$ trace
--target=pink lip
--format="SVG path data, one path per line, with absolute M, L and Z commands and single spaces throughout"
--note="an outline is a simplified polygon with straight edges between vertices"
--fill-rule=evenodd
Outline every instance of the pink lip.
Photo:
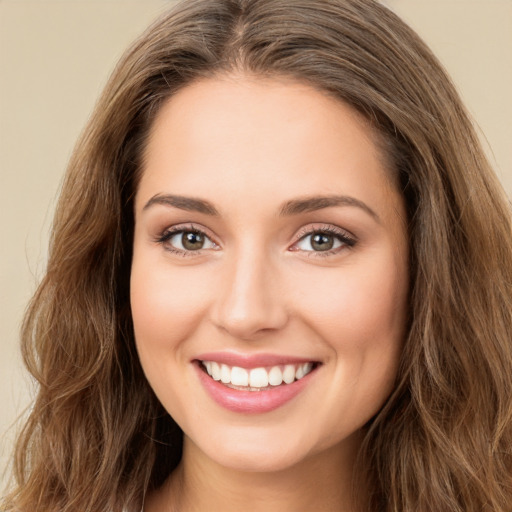
M 226 386 L 210 377 L 201 367 L 201 363 L 196 361 L 194 365 L 200 381 L 211 398 L 218 404 L 226 409 L 238 413 L 255 414 L 269 412 L 282 406 L 291 400 L 301 392 L 309 383 L 311 379 L 316 373 L 317 368 L 301 379 L 289 384 L 285 384 L 260 391 L 248 391 L 233 389 Z M 259 366 L 271 366 L 273 365 L 262 364 Z
M 263 367 L 269 367 L 290 364 L 300 364 L 314 361 L 313 359 L 309 359 L 272 354 L 254 354 L 250 355 L 227 352 L 212 352 L 198 355 L 195 359 L 202 361 L 214 361 L 221 364 L 225 364 L 229 366 L 236 366 L 248 369 Z

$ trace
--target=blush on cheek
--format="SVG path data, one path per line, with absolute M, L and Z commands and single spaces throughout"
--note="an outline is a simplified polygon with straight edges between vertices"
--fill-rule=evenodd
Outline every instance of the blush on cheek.
M 168 349 L 172 349 L 194 331 L 200 323 L 202 315 L 209 299 L 208 294 L 209 287 L 205 284 L 198 272 L 189 272 L 184 269 L 176 269 L 170 270 L 167 265 L 161 265 L 158 270 L 158 263 L 150 262 L 152 269 L 151 273 L 144 270 L 149 267 L 140 261 L 132 268 L 131 285 L 131 305 L 134 328 L 137 342 L 146 344 L 159 345 Z
M 313 279 L 314 288 L 310 282 L 302 284 L 304 289 L 295 295 L 301 298 L 301 311 L 307 312 L 309 323 L 320 329 L 325 339 L 336 340 L 337 349 L 344 351 L 359 350 L 376 345 L 400 344 L 404 322 L 403 313 L 405 295 L 397 284 L 400 277 L 391 271 L 386 279 L 379 278 L 367 271 L 363 277 L 355 272 L 341 272 L 337 283 L 336 277 L 328 276 L 324 279 Z M 307 288 L 308 292 L 303 291 Z

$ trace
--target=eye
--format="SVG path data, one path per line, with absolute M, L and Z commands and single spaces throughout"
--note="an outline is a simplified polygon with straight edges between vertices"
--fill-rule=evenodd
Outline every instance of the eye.
M 310 252 L 323 253 L 326 255 L 336 253 L 344 247 L 351 247 L 355 245 L 356 241 L 354 238 L 344 231 L 329 227 L 328 229 L 323 229 L 311 230 L 305 234 L 301 234 L 300 239 L 293 245 L 292 249 L 301 251 Z
M 194 229 L 179 229 L 174 230 L 168 230 L 157 240 L 166 246 L 166 248 L 174 252 L 185 253 L 199 251 L 205 249 L 214 249 L 218 247 L 206 234 L 201 231 Z

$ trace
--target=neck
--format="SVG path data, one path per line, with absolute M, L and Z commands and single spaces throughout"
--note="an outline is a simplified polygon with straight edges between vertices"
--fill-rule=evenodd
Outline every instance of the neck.
M 353 484 L 353 469 L 359 443 L 350 443 L 349 447 L 345 446 L 333 447 L 323 453 L 317 454 L 283 470 L 267 472 L 242 471 L 222 466 L 206 456 L 191 441 L 185 438 L 183 457 L 179 466 L 171 475 L 164 486 L 149 499 L 145 512 L 204 512 L 214 510 L 229 512 L 243 510 L 247 512 L 291 512 L 316 510 L 342 512 L 356 512 Z M 357 488 L 358 495 L 365 491 Z

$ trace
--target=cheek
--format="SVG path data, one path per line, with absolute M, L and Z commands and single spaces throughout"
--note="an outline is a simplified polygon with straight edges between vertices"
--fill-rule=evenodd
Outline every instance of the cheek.
M 170 269 L 165 261 L 145 261 L 141 258 L 134 257 L 131 275 L 131 307 L 136 341 L 141 353 L 147 349 L 155 349 L 167 350 L 178 347 L 181 341 L 185 339 L 198 325 L 198 320 L 209 303 L 212 288 L 203 274 L 195 269 L 191 271 L 180 269 Z
M 193 418 L 192 423 L 201 421 L 200 413 L 187 399 L 193 392 L 190 376 L 184 371 L 190 358 L 185 341 L 197 330 L 205 303 L 210 299 L 205 292 L 210 288 L 204 286 L 204 277 L 181 269 L 170 270 L 167 261 L 145 254 L 134 254 L 130 282 L 130 295 L 132 316 L 137 350 L 141 364 L 147 379 L 160 401 L 176 420 L 189 417 Z
M 302 297 L 300 307 L 308 325 L 328 347 L 334 364 L 330 366 L 329 384 L 324 395 L 325 406 L 320 406 L 323 410 L 324 425 L 333 436 L 324 440 L 327 445 L 338 440 L 339 435 L 360 428 L 377 413 L 393 389 L 400 356 L 405 329 L 407 290 L 407 277 L 405 271 L 391 259 L 381 261 L 379 265 L 368 264 L 338 269 L 337 275 L 327 272 L 306 283 L 301 283 L 301 291 L 297 290 L 296 297 Z
M 340 268 L 337 276 L 330 272 L 323 275 L 317 275 L 314 280 L 300 283 L 301 291 L 296 293 L 296 297 L 301 297 L 301 308 L 309 322 L 338 350 L 346 351 L 370 349 L 380 349 L 389 342 L 396 345 L 403 335 L 405 319 L 407 284 L 406 278 L 396 267 L 391 260 L 389 265 L 379 266 L 375 265 L 355 266 L 351 268 Z

